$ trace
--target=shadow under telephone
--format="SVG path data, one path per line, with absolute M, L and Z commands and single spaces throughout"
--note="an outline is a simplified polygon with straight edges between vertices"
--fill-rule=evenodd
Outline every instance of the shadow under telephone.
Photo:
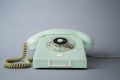
M 33 66 L 33 68 L 87 68 L 87 60 L 85 52 L 85 49 L 92 49 L 93 47 L 93 39 L 89 36 L 86 34 L 75 30 L 67 29 L 50 29 L 52 30 L 47 30 L 34 35 L 28 39 L 26 43 L 24 43 L 23 48 L 23 53 L 19 56 L 15 58 L 7 59 L 3 61 L 4 67 L 9 68 L 27 68 Z M 13 63 L 19 61 L 24 58 L 27 52 L 27 46 L 28 46 L 30 50 L 35 50 L 35 53 L 33 58 L 28 58 L 22 63 Z M 96 56 L 92 56 L 88 55 L 91 57 L 98 57 Z

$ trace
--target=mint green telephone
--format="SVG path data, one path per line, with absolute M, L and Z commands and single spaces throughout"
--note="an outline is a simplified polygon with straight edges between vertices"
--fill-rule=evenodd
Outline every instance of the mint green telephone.
M 86 34 L 75 30 L 67 29 L 50 29 L 52 30 L 47 30 L 36 34 L 29 38 L 25 44 L 23 46 L 23 52 L 21 56 L 14 58 L 4 60 L 4 67 L 11 68 L 26 68 L 32 66 L 34 67 L 32 68 L 87 68 L 87 61 L 85 51 L 85 49 L 92 49 L 93 47 L 93 39 L 89 36 Z M 13 63 L 19 61 L 24 58 L 24 57 L 26 54 L 26 45 L 28 46 L 30 50 L 35 50 L 35 53 L 33 58 L 29 58 L 24 61 L 26 62 L 20 63 Z M 33 62 L 32 64 L 30 63 Z

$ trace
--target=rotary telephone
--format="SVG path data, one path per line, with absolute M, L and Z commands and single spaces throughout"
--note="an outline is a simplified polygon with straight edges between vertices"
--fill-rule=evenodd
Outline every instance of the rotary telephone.
M 87 68 L 87 60 L 85 52 L 85 49 L 92 49 L 93 47 L 93 39 L 85 33 L 74 30 L 68 29 L 53 29 L 49 30 L 43 31 L 34 35 L 27 40 L 26 43 L 23 44 L 23 53 L 19 56 L 15 58 L 7 59 L 3 61 L 4 67 L 9 68 L 27 68 L 33 66 L 33 68 Z M 25 61 L 21 63 L 13 63 L 19 61 L 24 58 L 27 52 L 27 45 L 30 50 L 35 50 L 35 53 L 33 58 L 29 58 L 25 59 Z

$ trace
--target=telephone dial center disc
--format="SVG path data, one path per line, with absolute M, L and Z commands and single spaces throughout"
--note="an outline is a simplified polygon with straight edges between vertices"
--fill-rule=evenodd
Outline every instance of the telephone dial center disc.
M 73 49 L 74 46 L 74 42 L 70 39 L 66 37 L 57 37 L 55 38 L 54 38 L 50 41 L 47 43 L 47 47 L 52 50 L 55 51 L 61 52 L 68 51 L 72 49 Z
M 60 45 L 61 44 L 66 44 L 67 43 L 67 39 L 62 37 L 57 37 L 59 38 L 56 38 L 52 41 L 55 43 Z

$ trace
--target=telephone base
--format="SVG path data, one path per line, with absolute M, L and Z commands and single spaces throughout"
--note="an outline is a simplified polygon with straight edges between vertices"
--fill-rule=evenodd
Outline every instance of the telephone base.
M 61 34 L 57 35 L 56 33 L 56 35 L 52 34 L 52 35 L 42 37 L 42 38 L 38 40 L 38 42 L 34 57 L 33 58 L 33 68 L 87 68 L 87 61 L 85 51 L 84 44 L 82 39 L 75 35 L 69 34 L 70 35 L 66 34 L 63 34 L 65 35 Z M 63 40 L 66 43 L 64 44 L 60 44 L 59 42 Z M 59 40 L 56 45 L 56 39 L 58 39 Z
M 69 69 L 70 67 L 71 69 L 74 68 L 87 68 L 87 65 L 86 60 L 34 60 L 33 64 L 33 68 L 53 68 L 51 69 L 58 68 L 64 68 L 62 69 L 67 68 Z

